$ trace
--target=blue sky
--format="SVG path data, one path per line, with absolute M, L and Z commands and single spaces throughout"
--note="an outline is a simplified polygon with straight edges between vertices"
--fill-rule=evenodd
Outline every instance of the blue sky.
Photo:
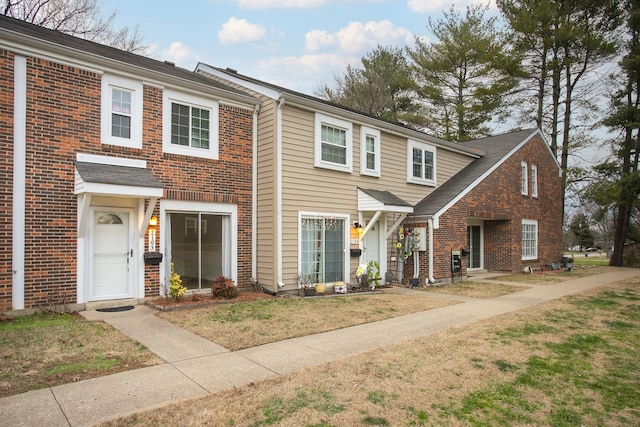
M 312 95 L 315 89 L 324 84 L 332 84 L 334 75 L 343 73 L 347 64 L 358 66 L 360 58 L 379 44 L 385 46 L 411 46 L 415 36 L 429 39 L 427 23 L 429 18 L 438 19 L 442 17 L 442 10 L 448 10 L 453 5 L 452 0 L 184 0 L 180 1 L 152 0 L 102 0 L 100 4 L 105 15 L 117 9 L 116 26 L 138 27 L 145 44 L 149 46 L 149 55 L 157 59 L 175 62 L 179 66 L 193 70 L 199 61 L 213 66 L 234 68 L 240 73 Z M 457 0 L 454 6 L 462 11 L 469 4 L 490 4 L 491 12 L 496 12 L 495 0 Z

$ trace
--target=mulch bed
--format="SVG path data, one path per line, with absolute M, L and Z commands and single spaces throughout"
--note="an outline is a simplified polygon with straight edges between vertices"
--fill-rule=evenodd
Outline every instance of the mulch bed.
M 252 301 L 258 299 L 274 298 L 275 297 L 264 292 L 250 291 L 240 291 L 237 297 L 229 299 L 225 298 L 215 298 L 209 294 L 204 294 L 196 293 L 184 296 L 176 300 L 170 298 L 158 297 L 159 298 L 146 299 L 145 304 L 159 311 L 169 311 L 179 309 L 195 308 L 218 304 L 225 304 L 239 302 Z

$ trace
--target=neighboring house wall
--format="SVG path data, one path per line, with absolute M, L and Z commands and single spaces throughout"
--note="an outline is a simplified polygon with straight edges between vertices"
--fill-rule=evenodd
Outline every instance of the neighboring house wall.
M 558 167 L 543 139 L 537 134 L 479 184 L 440 217 L 438 229 L 434 230 L 434 277 L 438 279 L 451 278 L 451 251 L 467 248 L 467 226 L 470 221 L 482 221 L 483 233 L 483 254 L 484 268 L 488 270 L 521 271 L 524 266 L 547 267 L 551 263 L 559 263 L 562 256 L 562 204 L 561 181 Z M 522 219 L 537 221 L 537 258 L 523 260 L 522 251 Z M 529 166 L 529 177 L 531 177 L 531 165 L 537 166 L 537 197 L 532 196 L 531 178 L 528 180 L 529 190 L 527 195 L 521 194 L 521 164 L 524 160 Z M 428 252 L 421 259 L 421 271 L 426 272 Z M 405 271 L 405 277 L 412 272 L 410 260 Z M 463 270 L 467 269 L 468 259 L 463 257 Z M 426 277 L 426 273 L 420 276 Z
M 287 290 L 296 288 L 295 278 L 299 272 L 299 216 L 301 212 L 344 216 L 348 229 L 355 222 L 360 221 L 358 208 L 357 187 L 387 190 L 410 204 L 415 204 L 431 192 L 436 187 L 407 183 L 407 138 L 381 131 L 381 165 L 379 178 L 361 174 L 360 151 L 364 147 L 360 137 L 362 124 L 343 119 L 352 125 L 352 172 L 342 172 L 314 166 L 314 146 L 315 112 L 285 104 L 283 128 L 283 179 L 282 183 L 283 199 L 283 278 Z M 436 182 L 443 182 L 472 161 L 471 157 L 440 148 L 434 144 L 436 152 Z M 346 282 L 353 281 L 353 273 L 361 259 L 356 257 L 350 257 Z M 397 216 L 390 214 L 381 218 L 381 228 L 386 230 Z M 382 264 L 386 264 L 389 257 L 383 254 Z M 388 265 L 381 271 L 382 275 L 392 266 Z M 374 212 L 367 212 L 366 216 L 370 218 Z M 368 123 L 367 128 L 376 128 Z
M 251 278 L 253 122 L 253 106 L 247 96 L 245 105 L 236 99 L 230 102 L 213 92 L 198 94 L 217 104 L 218 119 L 210 123 L 218 135 L 218 160 L 163 152 L 163 92 L 169 88 L 177 94 L 184 90 L 174 83 L 128 74 L 126 78 L 141 85 L 143 104 L 136 114 L 143 114 L 141 148 L 107 144 L 101 137 L 102 81 L 111 71 L 95 72 L 100 66 L 73 66 L 74 58 L 59 62 L 27 56 L 26 62 L 26 153 L 24 263 L 24 306 L 17 309 L 27 309 L 56 304 L 84 303 L 90 300 L 82 272 L 88 269 L 88 265 L 79 265 L 81 259 L 88 262 L 78 238 L 78 197 L 74 194 L 75 162 L 78 154 L 99 156 L 103 158 L 145 161 L 148 169 L 162 182 L 164 195 L 153 212 L 158 218 L 156 251 L 165 244 L 166 217 L 170 211 L 189 212 L 205 211 L 213 215 L 223 214 L 234 218 L 225 226 L 226 239 L 238 248 L 236 252 L 225 254 L 232 269 L 227 270 L 240 287 L 249 287 Z M 12 249 L 13 118 L 14 59 L 11 52 L 0 49 L 0 145 L 2 149 L 0 191 L 5 195 L 0 202 L 0 311 L 12 310 Z M 148 247 L 148 232 L 144 232 L 144 246 L 134 243 L 135 287 L 132 297 L 159 296 L 161 281 L 169 275 L 167 261 L 159 265 L 143 265 L 143 253 Z M 146 229 L 141 219 L 146 205 L 133 195 L 124 197 L 104 194 L 92 197 L 92 206 L 105 206 L 132 212 L 131 222 Z

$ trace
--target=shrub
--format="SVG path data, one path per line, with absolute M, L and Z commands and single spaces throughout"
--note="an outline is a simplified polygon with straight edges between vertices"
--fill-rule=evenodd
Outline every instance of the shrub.
M 186 287 L 182 285 L 182 281 L 180 276 L 174 270 L 174 266 L 171 262 L 171 274 L 169 280 L 170 283 L 168 296 L 169 295 L 172 299 L 176 300 L 180 299 L 185 293 L 187 289 Z
M 218 298 L 225 298 L 229 299 L 234 298 L 238 296 L 238 291 L 232 279 L 220 275 L 212 285 L 212 291 L 213 297 Z

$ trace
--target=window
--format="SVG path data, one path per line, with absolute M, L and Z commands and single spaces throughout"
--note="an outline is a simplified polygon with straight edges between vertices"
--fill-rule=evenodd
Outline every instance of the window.
M 342 281 L 346 280 L 345 268 L 348 264 L 345 259 L 346 253 L 346 246 L 347 218 L 310 214 L 302 214 L 300 218 L 300 271 L 307 281 L 314 283 Z
M 531 193 L 533 197 L 537 197 L 538 195 L 538 183 L 537 170 L 537 166 L 535 165 L 531 165 Z
M 527 163 L 523 161 L 522 163 L 521 161 L 521 194 L 524 195 L 528 195 L 528 170 Z
M 316 114 L 315 121 L 314 166 L 346 172 L 352 172 L 352 123 L 320 114 Z
M 165 90 L 164 99 L 163 134 L 163 152 L 206 158 L 218 159 L 218 106 L 217 102 L 204 98 L 177 93 Z
M 361 164 L 361 174 L 372 176 L 379 177 L 381 172 L 380 163 L 381 163 L 380 140 L 380 131 L 362 126 L 360 134 L 361 154 L 360 160 Z
M 434 146 L 416 141 L 409 140 L 407 152 L 407 181 L 412 183 L 435 186 L 436 184 L 436 151 Z
M 532 220 L 522 219 L 522 260 L 532 260 L 537 259 L 538 239 L 538 220 Z
M 102 143 L 135 148 L 142 148 L 142 94 L 143 88 L 141 83 L 134 80 L 105 75 L 102 80 L 102 92 L 101 137 Z
M 161 215 L 164 220 L 160 222 L 164 228 L 160 233 L 164 237 L 160 249 L 165 255 L 162 283 L 166 288 L 170 275 L 171 263 L 176 273 L 180 275 L 184 285 L 189 289 L 202 290 L 209 288 L 219 275 L 223 275 L 237 281 L 236 273 L 237 263 L 236 255 L 237 243 L 232 237 L 237 226 L 237 209 L 235 205 L 230 205 L 211 203 L 187 202 L 171 200 L 161 202 Z

